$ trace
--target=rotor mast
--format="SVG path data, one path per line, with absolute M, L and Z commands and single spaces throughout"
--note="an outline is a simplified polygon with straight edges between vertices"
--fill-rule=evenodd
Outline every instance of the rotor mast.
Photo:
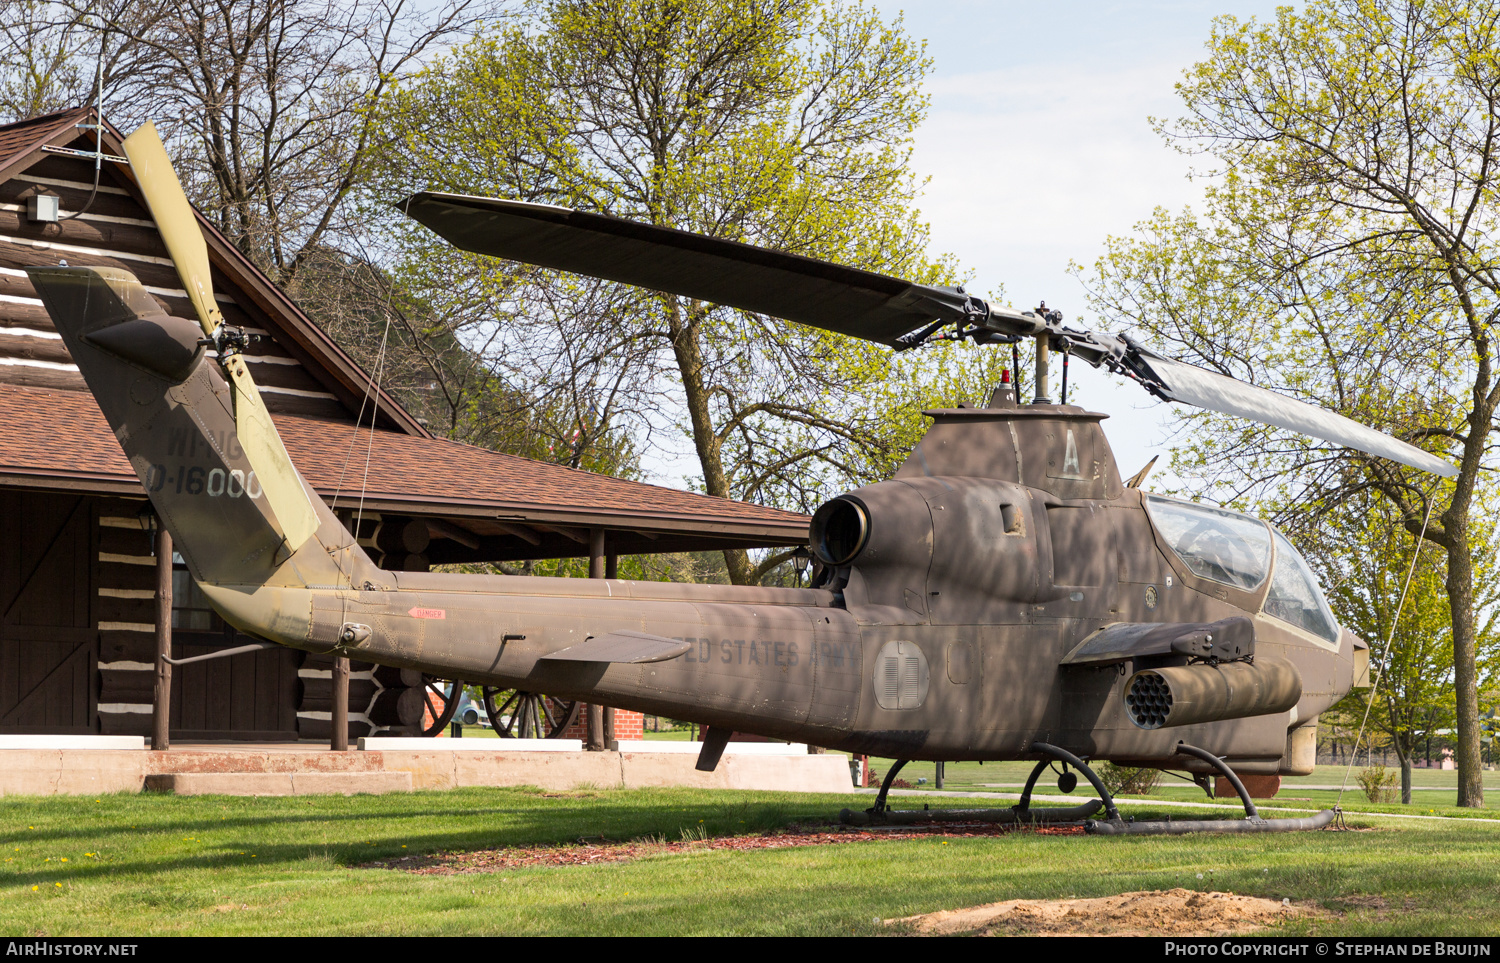
M 1034 404 L 1052 404 L 1049 394 L 1050 335 L 1046 334 L 1035 335 L 1035 374 L 1034 378 L 1035 392 Z

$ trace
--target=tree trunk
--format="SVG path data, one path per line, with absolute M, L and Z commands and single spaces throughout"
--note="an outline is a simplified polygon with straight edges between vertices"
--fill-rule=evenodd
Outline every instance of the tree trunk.
M 1473 569 L 1468 527 L 1475 478 L 1480 455 L 1473 443 L 1466 445 L 1464 464 L 1448 509 L 1443 514 L 1443 528 L 1447 538 L 1447 569 L 1445 583 L 1449 599 L 1452 628 L 1457 740 L 1455 753 L 1458 773 L 1457 806 L 1483 809 L 1483 776 L 1480 751 L 1476 653 L 1476 626 L 1473 595 Z M 1490 413 L 1486 407 L 1481 415 L 1487 421 Z M 1480 431 L 1475 433 L 1482 439 L 1487 433 Z M 1467 470 L 1472 462 L 1475 471 Z
M 709 389 L 704 379 L 703 360 L 698 327 L 690 315 L 685 321 L 680 300 L 669 296 L 666 301 L 668 327 L 685 394 L 695 447 L 703 474 L 706 493 L 714 497 L 732 498 L 721 457 L 721 448 L 709 410 Z M 723 554 L 731 584 L 749 584 L 752 571 L 748 555 L 743 549 L 725 549 Z

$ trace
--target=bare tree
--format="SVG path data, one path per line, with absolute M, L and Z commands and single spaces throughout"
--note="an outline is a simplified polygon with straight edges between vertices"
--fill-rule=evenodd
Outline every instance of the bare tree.
M 96 42 L 82 22 L 84 13 L 54 10 L 48 0 L 0 0 L 0 113 L 6 121 L 18 121 L 77 105 L 93 74 L 91 57 L 85 49 Z
M 309 253 L 360 233 L 346 217 L 346 203 L 364 180 L 373 156 L 386 147 L 375 109 L 399 81 L 420 67 L 424 57 L 465 36 L 496 11 L 492 0 L 449 0 L 433 6 L 404 0 L 138 0 L 8 0 L 0 25 L 4 75 L 0 80 L 0 104 L 16 119 L 35 111 L 91 102 L 95 62 L 102 66 L 106 117 L 122 128 L 157 120 L 192 198 L 241 249 L 283 285 L 293 282 Z

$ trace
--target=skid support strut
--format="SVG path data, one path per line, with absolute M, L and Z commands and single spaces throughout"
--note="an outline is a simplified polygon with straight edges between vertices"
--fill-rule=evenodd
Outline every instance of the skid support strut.
M 1095 814 L 1101 807 L 1100 800 L 1091 800 L 1078 806 L 1068 808 L 1030 810 L 1029 803 L 1031 789 L 1040 773 L 1052 760 L 1044 760 L 1033 772 L 1019 806 L 1006 809 L 945 809 L 891 810 L 885 801 L 898 773 L 908 760 L 897 760 L 883 781 L 874 806 L 863 811 L 841 810 L 840 821 L 846 825 L 912 825 L 952 822 L 1007 824 L 1019 823 L 1038 824 L 1076 824 Z M 1097 778 L 1076 756 L 1049 746 L 1044 749 L 1037 749 L 1045 744 L 1036 743 L 1032 751 L 1051 751 L 1056 759 L 1065 761 L 1086 773 L 1105 798 L 1110 799 Z M 1114 812 L 1110 801 L 1110 813 Z
M 883 813 L 888 809 L 887 802 L 888 794 L 899 772 L 911 760 L 897 759 L 891 766 L 882 782 L 875 804 L 870 812 L 877 813 Z
M 1033 753 L 1040 753 L 1050 757 L 1038 765 L 1033 771 L 1023 792 L 1022 798 L 1016 809 L 1024 811 L 1029 805 L 1030 795 L 1036 781 L 1043 769 L 1053 761 L 1061 761 L 1079 771 L 1087 778 L 1102 802 L 1109 820 L 1118 822 L 1121 818 L 1115 806 L 1113 798 L 1096 773 L 1081 759 L 1067 750 L 1041 742 L 1034 742 L 1030 748 Z

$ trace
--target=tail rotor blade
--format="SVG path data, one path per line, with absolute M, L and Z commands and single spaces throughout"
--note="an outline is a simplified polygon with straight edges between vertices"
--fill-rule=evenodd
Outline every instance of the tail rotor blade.
M 207 247 L 193 209 L 186 196 L 153 124 L 148 122 L 124 140 L 123 148 L 205 334 L 213 337 L 224 322 L 213 295 Z M 290 552 L 300 548 L 319 527 L 316 513 L 241 355 L 237 353 L 221 356 L 221 365 L 234 390 L 236 427 L 240 443 L 283 530 Z
M 223 321 L 212 293 L 207 250 L 194 210 L 188 201 L 152 122 L 148 122 L 124 140 L 123 148 L 153 217 L 206 334 L 212 335 Z

